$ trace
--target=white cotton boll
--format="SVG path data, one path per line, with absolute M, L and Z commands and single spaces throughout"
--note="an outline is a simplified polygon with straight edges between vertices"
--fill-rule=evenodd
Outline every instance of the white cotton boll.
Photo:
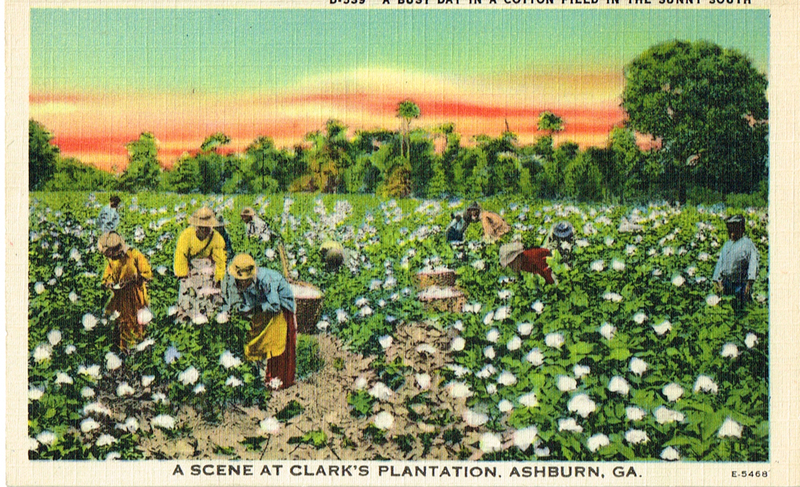
M 223 311 L 221 312 L 216 314 L 215 319 L 216 323 L 222 324 L 226 323 L 229 321 L 230 317 L 229 313 L 227 311 Z
M 219 362 L 225 369 L 235 368 L 241 365 L 242 361 L 228 350 L 227 350 L 221 354 Z
M 461 398 L 472 397 L 473 393 L 470 388 L 470 386 L 462 382 L 450 382 L 446 387 L 450 394 L 454 398 Z
M 625 249 L 626 255 L 630 256 L 635 254 L 637 249 L 636 245 L 628 244 Z
M 100 365 L 92 365 L 87 367 L 82 365 L 78 369 L 78 374 L 82 375 L 86 375 L 96 380 L 101 378 L 100 369 Z
M 170 346 L 165 352 L 164 356 L 164 360 L 166 364 L 170 364 L 177 360 L 181 358 L 181 353 L 174 346 Z
M 431 383 L 431 376 L 425 372 L 421 374 L 416 374 L 415 377 L 417 384 L 421 390 L 425 390 L 429 388 Z
M 80 428 L 83 433 L 88 433 L 101 427 L 101 425 L 92 418 L 87 418 L 80 423 Z
M 102 434 L 98 439 L 95 444 L 99 447 L 108 446 L 117 442 L 116 437 L 115 439 L 112 435 L 106 434 Z
M 167 271 L 168 270 L 166 266 L 160 265 L 162 266 L 158 266 L 156 270 L 159 275 L 165 275 Z
M 506 300 L 510 298 L 512 294 L 510 290 L 502 290 L 498 292 L 498 295 L 499 299 Z
M 95 414 L 101 414 L 110 417 L 114 416 L 109 408 L 98 402 L 93 402 L 84 406 L 82 413 L 86 415 L 94 413 Z
M 93 315 L 89 313 L 85 313 L 82 318 L 82 324 L 85 330 L 90 331 L 97 325 L 98 319 Z
M 276 377 L 271 379 L 267 385 L 270 389 L 275 390 L 276 390 L 280 389 L 283 384 L 283 381 L 278 377 Z
M 152 401 L 156 403 L 165 403 L 168 401 L 167 400 L 166 396 L 162 393 L 153 393 L 151 397 Z
M 185 370 L 178 375 L 178 380 L 185 385 L 191 385 L 197 382 L 199 378 L 200 374 L 198 370 L 193 366 L 191 366 Z
M 548 347 L 560 349 L 564 342 L 564 336 L 560 333 L 555 332 L 549 334 L 545 336 L 545 343 Z
M 534 407 L 538 405 L 538 400 L 534 391 L 524 395 L 518 398 L 518 402 L 522 405 L 526 407 Z
M 116 390 L 117 396 L 122 397 L 132 395 L 135 393 L 135 389 L 134 389 L 130 386 L 129 386 L 127 382 L 124 382 L 119 384 Z
M 485 453 L 490 453 L 502 450 L 502 439 L 499 434 L 491 433 L 484 433 L 480 438 L 479 445 L 481 450 Z
M 80 393 L 81 397 L 86 398 L 90 398 L 95 396 L 95 393 L 93 389 L 87 386 L 85 386 L 81 389 Z
M 469 409 L 465 409 L 462 413 L 462 418 L 467 425 L 471 427 L 478 427 L 484 424 L 488 421 L 488 414 L 478 413 L 473 411 Z
M 595 271 L 596 272 L 600 272 L 604 270 L 605 266 L 605 264 L 603 260 L 596 260 L 592 262 L 590 266 L 591 270 Z
M 200 383 L 194 387 L 193 392 L 196 395 L 203 393 L 206 391 L 206 388 L 204 384 Z
M 129 416 L 123 424 L 117 423 L 114 428 L 125 431 L 129 433 L 135 433 L 139 428 L 139 423 L 137 419 Z
M 674 422 L 683 422 L 685 417 L 683 413 L 669 409 L 664 406 L 660 406 L 654 411 L 654 415 L 656 420 L 659 424 L 666 424 Z
M 70 355 L 76 352 L 77 350 L 77 348 L 73 345 L 69 345 L 65 347 L 64 351 L 66 355 Z
M 667 333 L 672 329 L 672 325 L 669 320 L 665 320 L 657 325 L 651 326 L 657 335 L 661 336 Z
M 638 407 L 634 406 L 626 407 L 626 418 L 630 421 L 638 421 L 642 420 L 646 416 L 646 412 L 642 409 Z
M 47 338 L 49 342 L 52 346 L 55 346 L 61 341 L 62 337 L 62 333 L 58 330 L 52 330 L 47 334 Z
M 392 345 L 393 341 L 393 339 L 391 335 L 385 335 L 380 337 L 379 336 L 378 342 L 379 340 L 379 343 L 383 349 L 387 349 Z
M 144 350 L 155 343 L 156 342 L 152 339 L 146 339 L 137 345 L 136 348 L 137 351 L 142 351 Z
M 48 344 L 39 344 L 34 350 L 32 354 L 35 362 L 39 363 L 50 359 L 52 354 L 52 346 Z
M 477 377 L 482 379 L 486 379 L 490 377 L 496 372 L 496 368 L 491 364 L 486 364 L 476 375 Z
M 449 363 L 448 368 L 453 371 L 456 377 L 460 377 L 471 374 L 471 370 L 465 367 L 461 366 L 457 364 L 450 364 Z
M 225 383 L 225 386 L 232 387 L 237 387 L 242 386 L 243 382 L 235 376 L 231 375 L 227 379 Z
M 663 273 L 661 269 L 660 269 L 657 268 L 652 271 L 652 275 L 655 277 L 660 277 Z
M 508 306 L 504 306 L 497 309 L 494 314 L 494 321 L 503 321 L 509 318 L 510 316 L 510 309 Z
M 525 428 L 516 430 L 514 433 L 513 438 L 514 445 L 522 451 L 527 450 L 534 442 L 538 434 L 538 429 L 534 426 L 530 426 Z
M 363 306 L 359 311 L 359 315 L 362 317 L 367 317 L 372 315 L 373 311 L 371 307 L 369 306 Z
M 509 351 L 513 351 L 517 350 L 521 347 L 522 343 L 522 342 L 521 338 L 515 335 L 509 341 L 506 346 Z
M 618 376 L 614 376 L 608 383 L 608 391 L 616 393 L 623 395 L 627 395 L 629 393 L 630 387 L 627 381 L 622 377 Z
M 633 444 L 647 443 L 650 439 L 644 430 L 630 429 L 625 434 L 625 439 L 628 443 Z
M 477 270 L 481 271 L 485 269 L 485 262 L 483 259 L 479 259 L 472 263 L 472 267 L 476 269 Z
M 755 334 L 751 333 L 748 333 L 745 339 L 745 345 L 749 348 L 753 348 L 758 342 L 758 338 Z
M 457 321 L 453 323 L 452 327 L 456 330 L 462 332 L 464 329 L 464 324 L 462 320 L 457 320 Z
M 57 372 L 56 376 L 56 380 L 55 383 L 58 384 L 73 384 L 73 380 L 70 376 L 63 372 Z
M 28 393 L 28 400 L 31 401 L 36 401 L 40 400 L 44 393 L 45 392 L 43 388 L 38 388 L 33 386 L 29 388 Z
M 488 341 L 491 343 L 496 343 L 500 336 L 500 332 L 495 327 L 487 332 L 486 339 Z
M 661 451 L 660 458 L 667 461 L 676 461 L 680 459 L 680 455 L 677 449 L 670 446 Z
M 624 261 L 617 259 L 613 259 L 612 262 L 611 266 L 614 270 L 619 271 L 624 271 L 626 266 Z
M 728 343 L 723 346 L 721 353 L 722 357 L 730 358 L 734 358 L 738 357 L 739 353 L 738 348 L 734 343 Z
M 534 348 L 525 356 L 525 360 L 529 362 L 535 366 L 541 366 L 544 362 L 544 356 L 538 348 Z
M 281 428 L 281 423 L 274 417 L 268 417 L 259 422 L 259 426 L 261 430 L 269 434 L 276 434 Z
M 564 431 L 575 432 L 579 433 L 583 432 L 583 428 L 578 424 L 574 418 L 567 418 L 565 419 L 560 419 L 558 422 L 558 431 Z
M 54 275 L 58 278 L 60 278 L 63 274 L 64 269 L 63 266 L 57 266 L 54 271 Z
M 394 422 L 394 418 L 392 414 L 386 411 L 381 411 L 374 418 L 373 422 L 376 427 L 381 430 L 387 430 L 393 427 Z
M 153 315 L 149 308 L 146 307 L 141 309 L 137 313 L 137 320 L 140 325 L 145 325 L 150 323 L 153 319 Z
M 537 301 L 532 304 L 531 307 L 537 314 L 541 314 L 543 312 L 544 308 L 544 304 L 540 301 L 537 300 Z
M 35 451 L 39 449 L 40 443 L 36 439 L 28 437 L 27 441 L 28 445 L 28 450 L 31 451 Z M 43 432 L 39 434 L 50 433 L 48 434 L 53 436 L 52 437 L 48 436 L 48 439 L 52 438 L 52 441 L 55 441 L 56 438 L 55 435 L 50 432 Z
M 450 350 L 453 351 L 460 351 L 464 350 L 466 342 L 464 338 L 459 336 L 458 336 L 454 338 L 453 339 L 450 346 Z
M 393 391 L 387 386 L 381 382 L 376 382 L 368 392 L 372 396 L 380 400 L 386 400 L 393 395 Z
M 576 364 L 573 368 L 573 373 L 576 379 L 579 379 L 589 374 L 590 374 L 591 370 L 590 367 L 578 364 Z
M 594 435 L 587 440 L 587 446 L 590 451 L 594 452 L 601 448 L 610 444 L 609 438 L 605 434 L 599 433 Z
M 534 326 L 530 323 L 520 323 L 517 328 L 517 332 L 521 335 L 523 336 L 527 336 L 531 334 L 533 327 Z
M 428 344 L 420 344 L 415 349 L 418 353 L 423 354 L 432 355 L 436 354 L 438 350 L 434 347 Z
M 106 369 L 111 370 L 115 370 L 122 365 L 122 360 L 117 355 L 112 352 L 108 352 L 105 356 L 106 362 Z
M 706 298 L 706 302 L 708 306 L 713 307 L 720 303 L 721 302 L 721 298 L 719 296 L 715 295 L 710 295 Z
M 484 348 L 483 352 L 484 356 L 490 360 L 493 360 L 495 357 L 495 351 L 493 347 L 492 346 L 488 346 Z
M 150 421 L 152 426 L 170 430 L 175 428 L 175 419 L 169 415 L 163 414 L 155 417 Z
M 697 376 L 697 378 L 693 388 L 693 392 L 709 392 L 715 394 L 718 392 L 718 386 L 710 377 L 703 375 Z
M 633 321 L 638 324 L 640 325 L 644 323 L 648 318 L 646 314 L 642 312 L 637 312 L 633 317 Z
M 662 389 L 662 393 L 666 396 L 668 400 L 672 402 L 676 402 L 683 394 L 684 390 L 679 384 L 675 383 L 670 383 Z
M 515 375 L 508 371 L 503 371 L 497 379 L 497 383 L 505 386 L 509 386 L 513 385 L 517 383 L 517 379 Z
M 624 299 L 623 298 L 620 294 L 611 292 L 608 292 L 603 295 L 604 299 L 609 301 L 616 302 L 620 302 Z
M 192 320 L 193 324 L 198 325 L 202 325 L 208 323 L 208 319 L 207 316 L 201 313 L 196 313 L 192 318 Z
M 617 330 L 614 326 L 606 322 L 601 325 L 599 332 L 602 336 L 608 340 L 612 340 Z
M 490 326 L 493 321 L 494 317 L 494 312 L 490 310 L 485 316 L 483 320 L 483 323 L 488 326 L 489 324 Z
M 727 417 L 718 431 L 717 436 L 721 438 L 726 437 L 732 437 L 741 438 L 743 430 L 743 426 L 733 420 L 729 417 Z
M 671 280 L 672 284 L 676 287 L 678 287 L 682 286 L 685 282 L 685 278 L 679 275 L 677 275 Z
M 42 294 L 45 290 L 45 285 L 41 282 L 36 282 L 34 286 L 34 289 L 37 294 Z
M 178 307 L 174 305 L 173 306 L 169 306 L 167 310 L 167 316 L 173 316 L 177 313 L 178 309 Z
M 48 445 L 53 443 L 57 440 L 57 436 L 53 432 L 45 430 L 39 433 L 36 437 L 37 446 L 34 450 L 38 448 L 38 443 L 45 445 Z
M 367 379 L 363 376 L 359 376 L 356 380 L 354 384 L 354 389 L 357 390 L 362 390 L 366 388 L 368 384 L 368 383 Z
M 508 400 L 504 399 L 498 403 L 498 409 L 501 413 L 505 413 L 509 412 L 514 409 L 512 408 L 514 407 L 512 402 Z
M 79 298 L 78 294 L 73 291 L 68 296 L 69 300 L 73 303 L 75 303 L 77 302 Z
M 645 361 L 637 357 L 633 357 L 631 360 L 629 365 L 631 372 L 640 377 L 645 373 L 649 365 Z
M 572 397 L 568 403 L 568 410 L 571 412 L 575 412 L 586 419 L 596 408 L 595 402 L 586 394 L 582 393 Z
M 491 383 L 486 386 L 486 390 L 487 394 L 491 395 L 496 394 L 497 390 L 497 386 L 495 383 Z
M 565 392 L 575 390 L 577 387 L 577 381 L 571 377 L 562 375 L 557 377 L 557 387 L 560 391 Z

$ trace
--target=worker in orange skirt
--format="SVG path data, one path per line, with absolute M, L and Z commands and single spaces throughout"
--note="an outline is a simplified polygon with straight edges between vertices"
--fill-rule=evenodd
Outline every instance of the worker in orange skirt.
M 258 266 L 253 258 L 247 254 L 239 254 L 233 259 L 228 267 L 229 278 L 223 282 L 223 295 L 225 302 L 222 308 L 222 313 L 237 312 L 250 317 L 252 321 L 244 351 L 246 359 L 252 361 L 266 360 L 264 379 L 266 385 L 273 389 L 282 389 L 294 385 L 296 369 L 296 346 L 297 332 L 295 320 L 295 301 L 291 286 L 281 274 L 276 271 Z
M 121 236 L 115 232 L 107 232 L 101 236 L 98 242 L 98 247 L 107 259 L 107 264 L 101 281 L 105 287 L 112 290 L 113 294 L 106 307 L 106 314 L 118 314 L 117 320 L 118 326 L 115 332 L 114 344 L 122 351 L 126 351 L 143 339 L 145 326 L 151 320 L 152 315 L 148 308 L 149 302 L 146 286 L 147 282 L 152 280 L 153 276 L 150 264 L 144 255 L 137 250 L 128 247 Z
M 546 261 L 547 258 L 551 256 L 551 251 L 546 248 L 533 248 L 525 250 L 521 242 L 516 241 L 500 247 L 500 262 L 503 267 L 508 267 L 517 272 L 528 272 L 542 276 L 547 284 L 557 284 L 552 272 L 552 270 Z

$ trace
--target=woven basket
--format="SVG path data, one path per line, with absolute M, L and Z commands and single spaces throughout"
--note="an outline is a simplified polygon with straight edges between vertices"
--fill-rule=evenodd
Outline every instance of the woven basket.
M 448 269 L 443 270 L 423 272 L 418 272 L 415 276 L 416 283 L 421 290 L 432 286 L 445 287 L 450 287 L 455 285 L 456 277 L 455 271 Z
M 295 304 L 296 308 L 295 317 L 297 328 L 299 333 L 309 334 L 317 332 L 316 326 L 321 312 L 322 305 L 324 298 L 324 294 L 318 287 L 313 284 L 306 282 L 294 280 L 289 277 L 288 261 L 282 244 L 278 244 L 278 249 L 283 269 L 284 276 L 291 286 L 295 297 Z M 297 292 L 300 288 L 312 290 L 318 297 L 309 297 L 297 296 L 303 292 Z
M 447 296 L 438 297 L 432 296 L 429 290 L 418 293 L 418 298 L 423 304 L 427 311 L 461 313 L 467 301 L 466 295 L 460 290 L 451 286 L 441 287 L 442 291 L 447 291 Z M 430 289 L 438 289 L 440 287 L 436 286 Z

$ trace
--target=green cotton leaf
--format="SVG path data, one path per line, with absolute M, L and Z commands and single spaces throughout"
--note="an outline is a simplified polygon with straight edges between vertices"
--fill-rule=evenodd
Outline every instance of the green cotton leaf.
M 630 351 L 626 348 L 617 348 L 612 350 L 608 357 L 609 359 L 614 360 L 618 360 L 623 361 L 628 359 L 631 355 Z
M 574 358 L 577 356 L 584 356 L 590 354 L 593 350 L 593 344 L 585 342 L 579 342 L 568 347 L 569 352 L 571 357 Z

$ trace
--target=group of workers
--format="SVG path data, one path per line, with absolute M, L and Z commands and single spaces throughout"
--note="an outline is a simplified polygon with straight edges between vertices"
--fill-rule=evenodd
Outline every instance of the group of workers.
M 265 361 L 264 379 L 273 389 L 289 387 L 295 383 L 295 352 L 297 329 L 295 318 L 295 300 L 290 283 L 278 272 L 258 265 L 250 254 L 239 254 L 230 259 L 231 245 L 222 221 L 209 207 L 201 207 L 188 218 L 189 227 L 180 234 L 176 243 L 173 271 L 179 282 L 179 295 L 175 315 L 176 320 L 204 323 L 210 311 L 218 311 L 217 320 L 236 312 L 252 320 L 244 352 L 246 360 Z M 108 261 L 101 282 L 113 292 L 105 311 L 118 317 L 114 343 L 124 352 L 143 339 L 146 325 L 153 313 L 143 313 L 149 306 L 146 284 L 154 278 L 148 259 L 139 251 L 129 247 L 117 231 L 119 196 L 111 196 L 109 205 L 102 209 L 98 218 L 98 227 L 102 233 L 97 245 Z M 745 234 L 745 219 L 737 215 L 726 220 L 729 239 L 722 247 L 712 278 L 718 292 L 736 297 L 738 307 L 749 301 L 758 269 L 758 250 Z M 542 276 L 547 284 L 557 284 L 547 260 L 557 250 L 565 263 L 570 261 L 575 231 L 569 222 L 559 221 L 551 229 L 541 247 L 525 249 L 520 241 L 500 245 L 500 264 L 518 272 L 529 272 Z M 463 242 L 466 230 L 471 223 L 480 221 L 486 241 L 497 241 L 512 229 L 500 215 L 485 210 L 475 202 L 461 214 L 454 214 L 444 233 L 448 242 L 457 246 Z M 240 213 L 247 238 L 258 238 L 268 242 L 271 235 L 267 225 L 249 206 Z M 347 251 L 338 242 L 328 241 L 321 246 L 320 254 L 328 271 L 336 271 L 347 259 Z

